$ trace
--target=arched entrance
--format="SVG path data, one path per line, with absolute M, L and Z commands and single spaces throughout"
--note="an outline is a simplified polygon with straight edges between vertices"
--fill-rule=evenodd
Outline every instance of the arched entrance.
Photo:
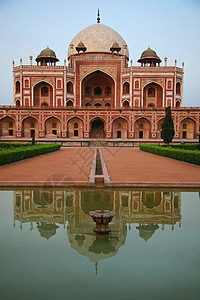
M 68 137 L 71 138 L 82 138 L 83 136 L 83 122 L 78 118 L 73 118 L 69 120 L 68 125 Z
M 152 106 L 157 107 L 162 107 L 163 97 L 163 89 L 160 85 L 153 82 L 145 86 L 143 92 L 143 106 L 146 107 Z
M 103 121 L 99 119 L 95 119 L 95 120 L 91 122 L 91 137 L 94 138 L 104 138 L 104 123 Z
M 15 130 L 15 120 L 12 118 L 7 116 L 0 120 L 0 135 L 6 137 L 6 136 L 11 137 L 15 136 L 16 135 Z
M 127 135 L 128 123 L 125 119 L 121 118 L 118 118 L 114 120 L 112 126 L 113 124 L 113 138 L 127 138 Z
M 51 85 L 46 82 L 41 82 L 37 84 L 34 87 L 33 105 L 35 106 L 39 106 L 44 103 L 48 106 L 53 106 L 53 89 Z
M 34 136 L 37 138 L 38 138 L 38 122 L 35 118 L 31 117 L 27 117 L 29 118 L 24 119 L 22 123 L 22 136 L 28 138 L 30 138 Z
M 48 119 L 45 122 L 45 133 L 46 137 L 60 137 L 61 135 L 61 124 L 60 120 L 56 119 L 58 118 L 52 117 Z
M 96 104 L 100 105 L 104 108 L 106 104 L 114 105 L 115 93 L 115 87 L 114 80 L 108 75 L 101 71 L 95 71 L 85 77 L 82 82 L 82 106 L 88 106 L 89 103 L 92 106 L 96 106 Z
M 137 120 L 136 119 L 135 126 L 135 137 L 138 138 L 142 138 L 146 139 L 150 138 L 151 128 L 151 124 L 149 120 L 145 118 L 141 118 Z
M 183 120 L 182 119 L 180 126 L 180 138 L 185 139 L 191 139 L 195 138 L 196 125 L 194 121 L 192 119 L 188 118 L 187 118 Z

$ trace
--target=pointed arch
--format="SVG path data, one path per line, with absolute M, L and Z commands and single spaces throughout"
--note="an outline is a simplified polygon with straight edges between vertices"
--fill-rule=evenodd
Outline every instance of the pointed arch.
M 112 134 L 113 138 L 127 138 L 128 136 L 128 122 L 125 118 L 121 117 L 119 117 L 115 118 L 112 122 Z
M 52 116 L 47 118 L 46 117 L 45 124 L 45 136 L 48 137 L 61 137 L 61 122 L 59 118 Z
M 54 104 L 54 87 L 50 82 L 43 80 L 41 80 L 33 85 L 33 106 L 41 106 L 42 103 L 47 103 L 47 105 L 52 107 Z
M 26 116 L 28 117 L 24 117 L 22 121 L 22 137 L 29 138 L 33 137 L 33 134 L 37 139 L 38 135 L 38 127 L 39 127 L 37 118 L 36 118 L 32 116 Z
M 148 107 L 149 104 L 154 105 L 154 107 L 162 107 L 163 105 L 164 94 L 164 90 L 163 86 L 159 83 L 155 81 L 151 81 L 144 85 L 142 90 L 143 96 L 143 105 L 144 107 Z
M 148 118 L 142 117 L 140 118 L 138 118 L 135 122 L 134 126 L 135 136 L 136 138 L 140 138 L 149 139 L 151 136 L 151 122 Z
M 100 103 L 104 108 L 106 102 L 107 103 L 111 103 L 113 106 L 115 102 L 115 81 L 111 75 L 101 70 L 94 70 L 84 76 L 81 81 L 81 105 L 84 106 L 88 103 L 90 103 L 93 107 L 96 103 Z
M 16 136 L 16 121 L 13 117 L 9 116 L 4 116 L 4 117 L 0 119 L 0 136 L 8 137 L 12 137 Z
M 185 117 L 187 118 L 183 118 L 180 123 L 180 138 L 185 139 L 192 139 L 196 138 L 196 122 L 193 118 L 189 117 Z
M 68 135 L 69 138 L 83 138 L 83 120 L 81 118 L 77 117 L 73 117 L 69 119 L 67 123 Z
M 93 138 L 104 138 L 105 136 L 105 120 L 99 117 L 95 117 L 90 120 L 90 137 Z

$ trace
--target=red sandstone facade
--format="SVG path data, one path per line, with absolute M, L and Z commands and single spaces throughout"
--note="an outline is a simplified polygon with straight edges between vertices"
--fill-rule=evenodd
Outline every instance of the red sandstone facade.
M 155 52 L 149 48 L 142 53 L 141 58 L 137 61 L 142 65 L 138 66 L 128 66 L 128 49 L 123 39 L 113 29 L 101 24 L 95 24 L 82 31 L 73 39 L 68 52 L 68 67 L 65 60 L 63 66 L 56 66 L 57 58 L 55 52 L 48 48 L 43 50 L 36 59 L 38 65 L 33 65 L 31 56 L 29 65 L 23 65 L 20 59 L 20 66 L 13 66 L 13 106 L 0 106 L 0 132 L 1 138 L 30 138 L 33 134 L 37 138 L 86 139 L 90 138 L 107 139 L 161 139 L 161 127 L 165 113 L 165 107 L 171 106 L 175 129 L 175 139 L 196 139 L 199 132 L 200 112 L 199 108 L 183 108 L 183 84 L 184 64 L 180 69 L 176 64 L 176 60 L 174 66 L 167 66 L 167 57 L 164 66 L 160 66 L 161 61 Z M 99 47 L 94 43 L 100 34 L 109 36 L 103 40 L 99 39 Z M 73 45 L 74 40 L 79 42 Z M 109 39 L 114 40 L 111 44 Z

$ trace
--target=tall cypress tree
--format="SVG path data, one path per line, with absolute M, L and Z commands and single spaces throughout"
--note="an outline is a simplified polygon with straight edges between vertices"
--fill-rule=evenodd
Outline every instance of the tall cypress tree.
M 174 129 L 174 125 L 173 120 L 171 114 L 171 109 L 170 107 L 166 107 L 165 110 L 165 116 L 164 121 L 162 125 L 162 128 L 161 137 L 163 140 L 167 145 L 167 147 L 169 147 L 169 143 L 171 142 L 173 138 L 175 133 Z

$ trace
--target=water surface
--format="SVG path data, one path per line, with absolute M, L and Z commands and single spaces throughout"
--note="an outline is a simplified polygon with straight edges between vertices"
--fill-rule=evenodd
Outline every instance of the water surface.
M 12 191 L 0 191 L 0 258 L 1 266 L 0 283 L 1 299 L 8 299 L 121 299 L 199 299 L 200 293 L 200 257 L 200 200 L 198 192 L 191 192 L 171 191 L 118 189 L 114 190 L 106 189 L 93 190 L 89 189 L 71 189 L 49 190 L 24 189 Z M 109 227 L 113 230 L 107 235 L 99 235 L 93 232 L 95 225 L 89 215 L 89 210 L 104 209 L 113 210 L 117 213 Z

